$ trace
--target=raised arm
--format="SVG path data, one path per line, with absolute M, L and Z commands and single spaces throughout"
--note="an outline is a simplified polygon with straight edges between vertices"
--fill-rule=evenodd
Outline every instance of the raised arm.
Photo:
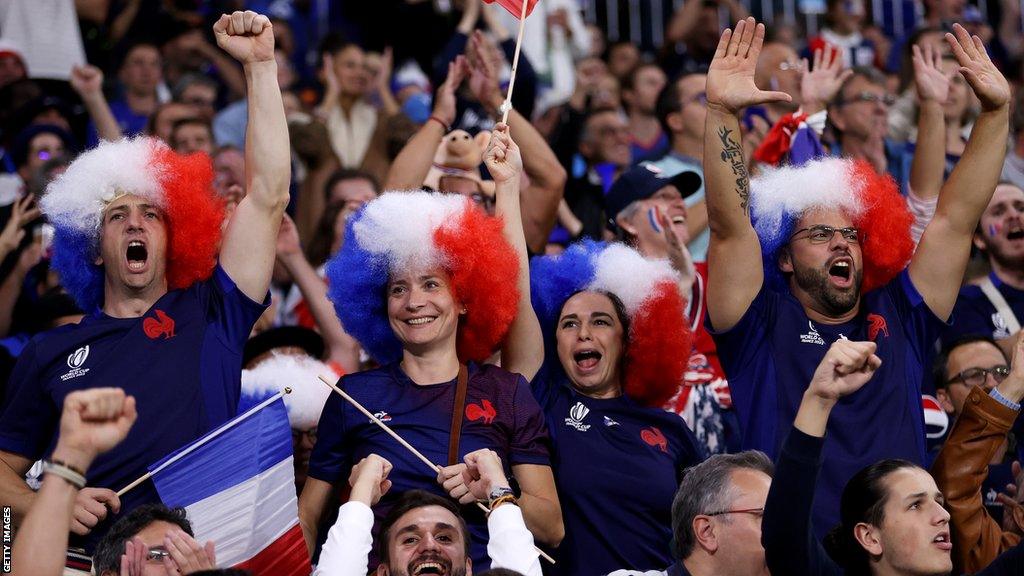
M 944 179 L 945 159 L 945 126 L 943 105 L 948 97 L 951 78 L 942 71 L 942 55 L 929 44 L 925 44 L 923 50 L 919 45 L 914 45 L 912 58 L 915 84 L 919 102 L 919 112 L 917 140 L 909 177 L 910 187 L 916 197 L 923 200 L 931 199 L 938 196 Z
M 119 125 L 110 109 L 102 88 L 104 73 L 97 67 L 90 65 L 72 67 L 70 78 L 70 84 L 81 98 L 101 140 L 110 141 L 116 141 L 121 139 L 123 135 Z
M 288 272 L 299 289 L 324 339 L 328 353 L 327 359 L 340 365 L 346 374 L 359 371 L 359 344 L 345 332 L 327 296 L 327 285 L 306 258 L 302 251 L 296 224 L 285 214 L 279 233 L 276 250 L 278 259 Z
M 245 154 L 246 196 L 239 204 L 226 232 L 220 258 L 221 265 L 242 292 L 252 300 L 263 302 L 269 286 L 275 255 L 275 247 L 279 226 L 289 199 L 290 157 L 287 126 L 277 76 L 272 25 L 267 17 L 251 11 L 238 11 L 230 15 L 222 15 L 214 26 L 218 45 L 243 65 L 248 93 L 248 122 Z
M 734 326 L 744 314 L 764 283 L 760 245 L 749 218 L 749 203 L 750 184 L 743 153 L 738 115 L 747 106 L 776 101 L 787 101 L 791 99 L 787 93 L 760 91 L 754 83 L 754 71 L 764 38 L 764 25 L 755 23 L 752 17 L 736 24 L 735 31 L 727 29 L 722 35 L 708 73 L 706 89 L 708 104 L 704 141 L 704 170 L 710 233 L 709 253 L 708 310 L 712 325 L 717 330 L 726 330 Z
M 522 225 L 528 248 L 535 253 L 542 253 L 556 220 L 559 204 L 563 197 L 567 174 L 549 144 L 528 119 L 514 109 L 509 112 L 508 123 L 524 153 L 522 158 L 524 170 L 529 179 L 529 184 L 521 192 Z M 499 109 L 505 97 L 499 87 L 493 59 L 488 56 L 489 49 L 481 32 L 476 32 L 471 39 L 468 54 L 471 72 L 470 85 L 478 99 L 493 117 L 500 117 Z
M 530 300 L 530 280 L 527 247 L 521 217 L 519 188 L 522 169 L 522 161 L 519 148 L 510 135 L 509 127 L 499 123 L 492 134 L 491 141 L 484 155 L 484 162 L 496 184 L 496 212 L 504 224 L 503 236 L 515 249 L 519 266 L 518 286 L 520 295 L 516 318 L 511 325 L 502 350 L 502 366 L 508 371 L 521 374 L 529 381 L 533 379 L 542 364 L 544 355 L 543 338 L 539 322 Z
M 46 473 L 40 490 L 18 531 L 11 555 L 14 575 L 57 576 L 63 572 L 69 533 L 72 527 L 76 502 L 81 486 L 64 477 L 83 476 L 96 456 L 112 448 L 124 439 L 136 418 L 135 400 L 118 388 L 95 388 L 73 392 L 66 397 L 61 418 L 59 440 L 49 461 L 64 463 L 54 471 Z M 80 479 L 84 486 L 84 476 Z
M 431 116 L 402 149 L 390 166 L 384 186 L 384 190 L 407 190 L 420 189 L 423 185 L 438 147 L 455 120 L 456 110 L 456 92 L 462 83 L 468 71 L 465 58 L 461 55 L 448 64 L 448 71 L 445 81 L 437 90 L 433 111 Z
M 362 576 L 367 574 L 368 558 L 373 542 L 371 533 L 375 518 L 371 509 L 391 487 L 391 481 L 387 478 L 393 466 L 390 462 L 375 454 L 370 454 L 353 467 L 349 480 L 351 489 L 349 501 L 340 507 L 338 518 L 329 531 L 313 576 Z
M 981 215 L 988 204 L 1001 173 L 1008 137 L 1010 88 L 1006 80 L 989 58 L 980 38 L 970 36 L 964 28 L 956 24 L 946 38 L 960 66 L 960 70 L 981 103 L 982 111 L 975 124 L 963 155 L 941 190 L 933 219 L 926 229 L 910 264 L 909 273 L 915 286 L 934 314 L 944 320 L 950 316 L 959 290 L 959 282 L 949 280 L 962 278 L 970 254 L 972 237 Z
M 874 342 L 856 342 L 840 339 L 831 346 L 816 370 L 802 400 L 792 430 L 786 439 L 778 459 L 762 522 L 762 538 L 767 566 L 771 573 L 798 576 L 841 575 L 842 571 L 830 558 L 815 536 L 811 520 L 815 487 L 822 462 L 821 452 L 830 411 L 840 399 L 860 389 L 873 375 L 881 363 Z
M 972 575 L 991 563 L 999 553 L 1020 541 L 1019 535 L 1002 529 L 1001 525 L 990 516 L 984 504 L 983 483 L 988 474 L 988 466 L 993 456 L 1005 442 L 1008 434 L 1019 412 L 994 399 L 977 386 L 969 392 L 963 408 L 930 471 L 946 500 L 952 531 L 954 564 Z M 1024 341 L 1018 341 L 1013 352 L 1012 369 L 1009 375 L 997 388 L 999 394 L 1012 402 L 1020 403 L 1024 396 Z M 1012 508 L 1005 507 L 1004 516 L 1012 513 Z M 1015 506 L 1020 506 L 1015 502 L 1006 502 Z

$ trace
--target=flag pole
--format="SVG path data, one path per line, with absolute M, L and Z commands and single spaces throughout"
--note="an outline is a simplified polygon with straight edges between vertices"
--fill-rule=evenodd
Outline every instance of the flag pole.
M 441 467 L 435 464 L 415 448 L 402 438 L 382 421 L 364 407 L 357 401 L 325 377 L 319 374 L 319 379 L 328 386 L 379 427 L 398 442 L 429 467 L 436 473 L 441 473 Z M 537 547 L 534 549 L 539 555 L 552 564 L 555 564 L 555 560 Z M 489 508 L 479 501 L 476 501 L 476 506 L 486 513 L 490 512 Z
M 155 469 L 141 476 L 120 490 L 116 494 L 119 498 L 129 491 L 135 488 L 168 466 L 179 460 L 224 433 L 283 396 L 291 393 L 291 388 L 285 388 L 283 392 L 279 392 L 230 421 L 220 427 L 198 442 L 172 457 Z
M 529 0 L 523 0 L 518 32 L 510 76 L 509 84 L 505 101 L 502 104 L 502 123 L 507 124 L 509 112 L 512 110 L 511 98 L 515 81 L 525 27 L 525 21 L 527 17 L 527 9 L 529 4 Z

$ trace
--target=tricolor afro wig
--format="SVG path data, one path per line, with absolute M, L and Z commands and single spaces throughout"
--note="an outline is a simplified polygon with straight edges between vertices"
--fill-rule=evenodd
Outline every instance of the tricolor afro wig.
M 285 394 L 284 399 L 291 427 L 298 430 L 307 430 L 317 426 L 323 407 L 331 392 L 330 388 L 322 383 L 318 377 L 322 375 L 329 378 L 336 375 L 332 369 L 322 362 L 312 357 L 304 355 L 283 354 L 275 352 L 268 358 L 262 361 L 253 368 L 241 371 L 241 394 L 238 411 L 239 415 L 286 388 L 290 388 L 290 393 Z
M 388 323 L 386 291 L 389 275 L 415 267 L 423 268 L 440 266 L 448 273 L 454 297 L 468 311 L 460 319 L 457 335 L 457 350 L 460 360 L 484 361 L 498 348 L 516 314 L 519 298 L 517 257 L 511 245 L 502 237 L 502 220 L 487 215 L 464 196 L 421 192 L 388 192 L 368 204 L 348 222 L 343 248 L 327 263 L 326 272 L 329 285 L 329 296 L 344 327 L 377 362 L 388 363 L 401 359 L 402 346 Z
M 625 349 L 624 390 L 630 397 L 648 406 L 660 407 L 674 395 L 682 384 L 692 347 L 692 335 L 685 317 L 685 302 L 678 289 L 678 276 L 666 260 L 646 260 L 633 249 L 618 243 L 608 244 L 590 241 L 573 244 L 562 255 L 534 258 L 531 264 L 531 293 L 533 306 L 539 318 L 545 338 L 549 365 L 555 370 L 561 369 L 561 363 L 553 362 L 557 357 L 555 336 L 559 316 L 564 305 L 573 294 L 582 291 L 596 291 L 614 294 L 623 302 L 630 326 Z
M 834 158 L 812 161 L 800 167 L 790 166 L 766 170 L 751 181 L 750 209 L 752 222 L 760 241 L 766 280 L 771 287 L 781 291 L 787 287 L 786 279 L 778 267 L 779 253 L 796 230 L 796 223 L 806 211 L 817 209 L 837 209 L 845 213 L 866 237 L 861 242 L 864 265 L 862 291 L 866 292 L 886 284 L 906 266 L 914 250 L 910 229 L 913 218 L 893 179 L 886 175 L 878 175 L 866 161 Z
M 98 255 L 103 214 L 109 202 L 126 193 L 145 198 L 164 211 L 167 233 L 167 281 L 170 289 L 182 288 L 211 275 L 220 239 L 223 208 L 212 187 L 213 171 L 209 157 L 204 154 L 178 155 L 156 138 L 139 137 L 115 142 L 105 142 L 78 157 L 65 172 L 51 183 L 41 201 L 41 208 L 55 229 L 52 266 L 57 270 L 63 285 L 87 314 L 103 306 L 103 267 L 94 263 Z

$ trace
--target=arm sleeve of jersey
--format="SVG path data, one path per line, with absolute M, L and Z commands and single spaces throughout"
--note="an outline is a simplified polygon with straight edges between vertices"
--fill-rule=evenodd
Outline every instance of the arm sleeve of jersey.
M 705 328 L 713 337 L 723 370 L 729 377 L 729 385 L 734 405 L 740 414 L 752 414 L 754 404 L 764 392 L 756 388 L 764 379 L 755 377 L 737 378 L 738 375 L 749 375 L 755 363 L 770 343 L 769 327 L 774 325 L 777 296 L 767 286 L 763 286 L 739 321 L 731 329 L 720 332 L 714 329 L 709 316 L 705 315 Z M 762 398 L 761 401 L 774 402 L 774 395 L 770 399 Z
M 905 268 L 889 286 L 897 285 L 899 289 L 895 291 L 896 308 L 901 317 L 901 321 L 911 339 L 909 344 L 914 351 L 916 357 L 922 366 L 930 365 L 934 342 L 938 339 L 940 331 L 950 325 L 937 317 L 924 300 Z
M 546 428 L 544 415 L 538 403 L 531 393 L 529 383 L 520 375 L 516 385 L 515 395 L 513 399 L 514 425 L 509 453 L 509 465 L 528 464 L 550 465 L 549 437 Z
M 311 454 L 308 470 L 308 476 L 333 484 L 341 478 L 343 474 L 351 468 L 351 452 L 346 441 L 346 433 L 344 421 L 344 398 L 333 392 L 328 398 L 323 408 L 317 429 L 317 439 Z
M 825 438 L 813 437 L 793 428 L 786 439 L 778 459 L 766 503 L 762 526 L 762 542 L 769 571 L 773 574 L 784 574 L 792 576 L 841 576 L 843 572 L 828 555 L 815 536 L 811 520 L 816 482 L 822 465 L 822 450 Z
M 255 323 L 270 304 L 269 292 L 262 303 L 255 302 L 238 289 L 235 283 L 218 264 L 214 270 L 214 277 L 204 283 L 209 287 L 207 312 L 209 321 L 217 325 L 223 342 L 229 349 L 241 350 L 248 339 Z
M 25 347 L 8 381 L 3 407 L 0 411 L 0 450 L 18 454 L 27 458 L 36 459 L 42 457 L 56 434 L 59 418 L 59 414 L 48 398 L 41 377 L 41 370 L 37 363 L 35 342 Z
M 368 556 L 372 547 L 372 537 L 371 533 L 374 522 L 373 510 L 361 502 L 348 502 L 340 507 L 337 520 L 330 530 L 321 552 L 314 576 L 366 576 L 368 568 Z
M 492 561 L 491 568 L 503 568 L 513 570 L 525 576 L 541 576 L 542 571 L 538 554 L 534 547 L 533 537 L 527 528 L 521 510 L 518 506 L 506 504 L 499 507 L 488 515 L 487 523 L 489 536 L 487 551 Z

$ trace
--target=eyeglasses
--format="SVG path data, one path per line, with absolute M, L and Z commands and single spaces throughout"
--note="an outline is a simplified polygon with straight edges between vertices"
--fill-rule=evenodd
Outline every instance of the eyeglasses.
M 707 516 L 717 516 L 731 514 L 750 514 L 755 516 L 759 518 L 763 517 L 764 511 L 764 507 L 759 507 L 761 508 L 757 508 L 734 510 L 728 510 L 705 514 Z
M 863 91 L 842 99 L 841 105 L 860 102 L 873 103 L 881 102 L 888 106 L 892 106 L 896 101 L 896 97 L 890 94 L 879 94 L 868 91 Z
M 963 370 L 948 381 L 949 384 L 958 383 L 962 383 L 968 386 L 981 386 L 987 381 L 987 375 L 991 374 L 996 383 L 1000 383 L 1007 378 L 1010 372 L 1010 367 L 1003 365 L 999 365 L 991 368 L 986 368 L 976 367 Z
M 803 238 L 807 238 L 811 244 L 822 244 L 830 242 L 838 231 L 847 242 L 855 244 L 860 243 L 867 235 L 854 227 L 836 228 L 825 225 L 816 225 L 798 230 L 790 237 L 790 242 L 800 239 L 796 237 L 803 232 L 807 232 L 807 235 Z
M 799 61 L 784 61 L 779 64 L 778 69 L 781 71 L 802 71 L 804 67 L 803 63 Z

